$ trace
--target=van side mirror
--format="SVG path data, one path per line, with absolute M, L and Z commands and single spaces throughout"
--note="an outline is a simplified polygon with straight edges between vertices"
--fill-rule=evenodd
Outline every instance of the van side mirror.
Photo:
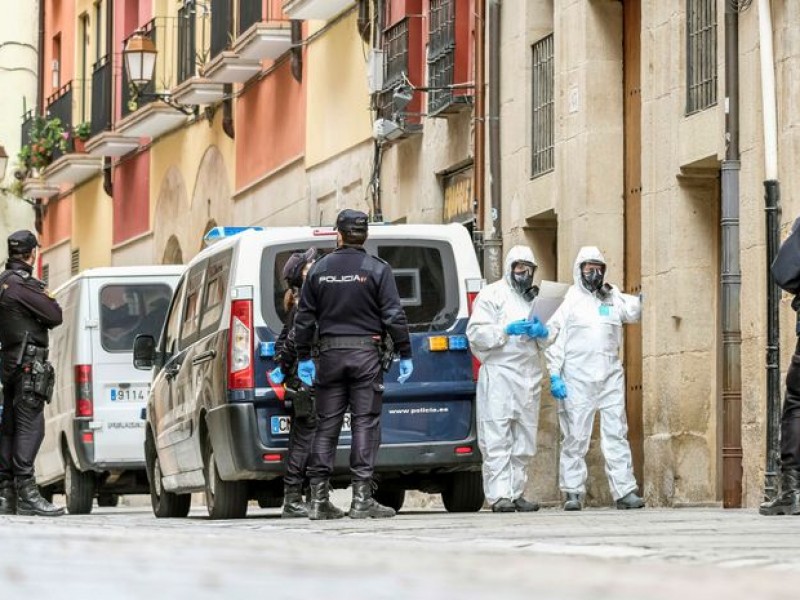
M 149 370 L 153 368 L 156 355 L 156 343 L 155 338 L 151 335 L 140 334 L 135 337 L 133 351 L 133 364 L 136 369 L 143 370 Z

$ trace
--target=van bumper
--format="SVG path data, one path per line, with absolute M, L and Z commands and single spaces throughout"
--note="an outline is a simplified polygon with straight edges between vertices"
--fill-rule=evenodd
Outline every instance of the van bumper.
M 206 418 L 218 473 L 223 480 L 238 480 L 271 479 L 283 476 L 285 469 L 286 448 L 270 448 L 261 444 L 254 405 L 248 403 L 223 405 L 208 412 Z M 466 439 L 455 442 L 442 442 L 381 446 L 375 472 L 437 472 L 478 471 L 481 466 L 481 459 L 474 426 Z M 334 470 L 336 474 L 349 473 L 350 446 L 341 446 L 337 449 Z M 281 462 L 265 462 L 262 457 L 266 454 L 281 454 Z M 470 446 L 474 449 L 471 454 L 457 454 L 455 449 Z
M 83 441 L 83 433 L 90 431 L 88 419 L 77 418 L 73 420 L 73 425 L 72 429 L 73 433 L 72 447 L 74 451 L 75 463 L 79 470 L 83 472 L 90 471 L 100 472 L 107 471 L 145 471 L 145 461 L 130 461 L 118 462 L 96 461 L 94 443 L 88 443 Z

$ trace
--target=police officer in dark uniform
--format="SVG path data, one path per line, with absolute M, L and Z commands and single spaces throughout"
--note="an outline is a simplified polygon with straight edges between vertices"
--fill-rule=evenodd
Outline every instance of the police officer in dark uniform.
M 351 416 L 352 439 L 350 460 L 353 488 L 350 518 L 394 517 L 395 511 L 378 503 L 373 497 L 373 470 L 381 438 L 380 420 L 382 407 L 383 379 L 380 344 L 383 335 L 391 337 L 395 350 L 400 356 L 400 383 L 405 382 L 412 373 L 411 346 L 406 316 L 401 305 L 392 270 L 386 262 L 367 253 L 363 247 L 368 231 L 368 216 L 362 212 L 345 208 L 338 216 L 336 224 L 338 248 L 312 267 L 303 286 L 295 326 L 295 340 L 298 356 L 298 376 L 309 386 L 315 378 L 318 424 L 307 472 L 311 486 L 309 517 L 313 520 L 342 518 L 345 514 L 329 501 L 329 479 L 333 470 L 336 448 L 345 413 L 349 409 Z M 311 356 L 314 334 L 317 329 L 319 338 L 319 368 L 315 369 Z
M 54 382 L 54 373 L 48 359 L 48 331 L 62 323 L 62 312 L 60 306 L 47 292 L 43 283 L 32 276 L 38 245 L 35 234 L 23 229 L 8 237 L 8 259 L 5 270 L 0 276 L 0 343 L 2 355 L 2 379 L 4 395 L 2 422 L 0 429 L 0 514 L 59 516 L 64 514 L 63 508 L 57 508 L 40 495 L 34 476 L 34 461 L 44 437 L 44 404 L 50 400 Z

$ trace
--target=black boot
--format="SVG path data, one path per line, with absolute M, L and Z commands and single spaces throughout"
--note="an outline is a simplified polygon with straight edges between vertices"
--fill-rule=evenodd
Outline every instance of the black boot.
M 792 470 L 783 472 L 781 483 L 781 492 L 775 500 L 761 504 L 759 511 L 761 515 L 769 516 L 782 515 L 800 515 L 800 472 Z
M 17 505 L 16 496 L 16 492 L 13 480 L 2 480 L 0 483 L 0 515 L 13 515 L 17 514 L 16 505 Z
M 16 483 L 17 493 L 17 514 L 28 516 L 45 516 L 49 517 L 62 516 L 64 513 L 64 509 L 53 505 L 42 497 L 33 477 L 17 479 Z
M 311 484 L 311 499 L 308 511 L 308 517 L 312 520 L 318 520 L 339 519 L 345 516 L 343 512 L 330 502 L 330 489 L 327 481 L 320 482 Z
M 388 518 L 393 517 L 397 514 L 394 509 L 379 504 L 372 496 L 372 481 L 357 481 L 353 483 L 353 494 L 349 516 L 354 519 L 373 518 Z
M 308 516 L 308 508 L 302 497 L 302 489 L 300 485 L 284 485 L 284 503 L 281 518 L 299 518 Z

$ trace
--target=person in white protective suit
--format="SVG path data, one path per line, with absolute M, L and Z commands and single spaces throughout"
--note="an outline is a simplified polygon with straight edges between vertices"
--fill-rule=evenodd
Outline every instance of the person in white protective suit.
M 627 438 L 627 424 L 625 408 L 625 384 L 623 368 L 619 355 L 623 324 L 639 321 L 642 301 L 637 297 L 621 293 L 619 289 L 604 282 L 606 263 L 602 254 L 597 247 L 582 247 L 573 265 L 574 284 L 570 287 L 562 304 L 548 322 L 549 342 L 545 354 L 551 379 L 551 394 L 560 400 L 559 421 L 562 434 L 562 446 L 560 460 L 560 489 L 567 495 L 564 510 L 581 510 L 586 485 L 587 473 L 585 458 L 590 442 L 595 414 L 600 411 L 601 447 L 605 461 L 605 468 L 611 491 L 618 509 L 642 508 L 644 503 L 637 493 L 630 448 Z
M 532 302 L 538 292 L 533 280 L 537 265 L 531 248 L 516 245 L 509 251 L 505 261 L 504 277 L 482 289 L 476 298 L 467 328 L 467 334 L 473 354 L 481 361 L 476 392 L 478 441 L 483 458 L 483 482 L 485 495 L 494 512 L 527 512 L 539 510 L 538 503 L 526 500 L 523 496 L 527 480 L 527 463 L 535 455 L 542 373 L 538 341 L 547 338 L 547 328 L 537 320 L 528 321 Z

